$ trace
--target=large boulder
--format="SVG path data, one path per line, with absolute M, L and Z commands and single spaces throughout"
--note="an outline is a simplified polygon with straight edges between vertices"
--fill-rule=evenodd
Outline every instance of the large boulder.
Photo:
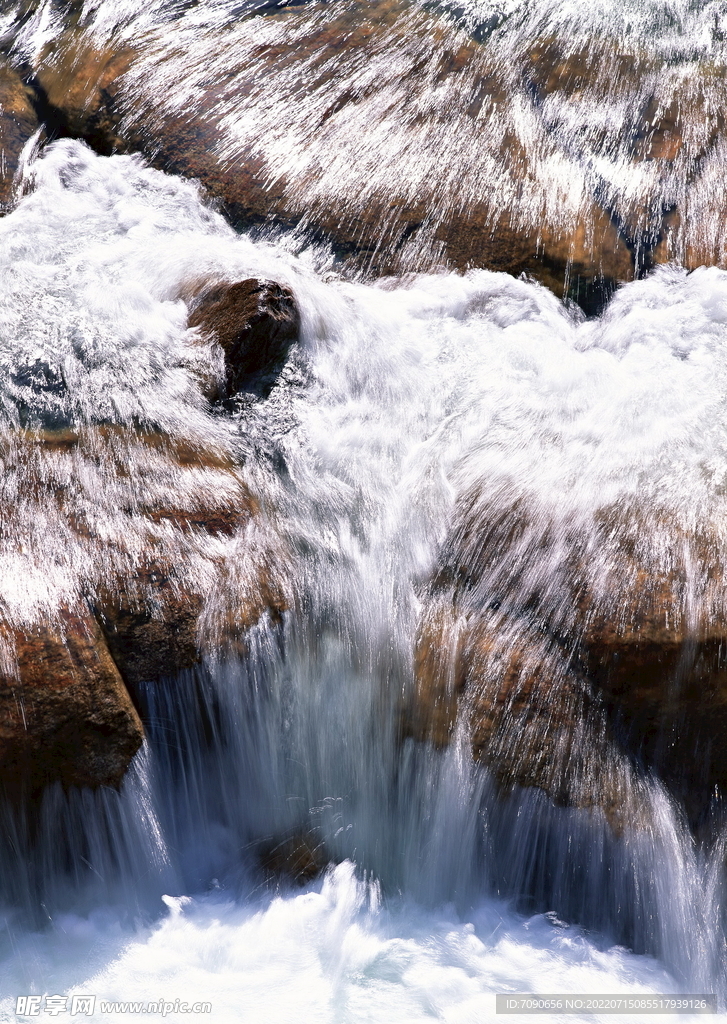
M 617 281 L 633 277 L 633 255 L 609 215 L 591 195 L 582 196 L 562 215 L 538 177 L 541 158 L 514 125 L 511 107 L 518 82 L 486 48 L 448 23 L 400 2 L 378 0 L 375 12 L 310 6 L 283 9 L 262 19 L 269 28 L 256 43 L 261 17 L 237 24 L 236 33 L 251 28 L 221 80 L 196 80 L 197 71 L 166 36 L 147 36 L 140 51 L 102 46 L 99 34 L 77 27 L 64 33 L 41 56 L 33 74 L 58 131 L 84 138 L 100 152 L 140 150 L 159 168 L 199 180 L 236 225 L 302 226 L 313 237 L 329 242 L 351 271 L 386 274 L 428 270 L 445 265 L 463 271 L 473 266 L 531 275 L 561 295 L 568 293 L 586 305 L 604 298 Z M 182 108 L 154 84 L 156 67 L 176 68 L 189 80 L 191 101 Z M 243 141 L 227 138 L 225 111 L 242 103 L 252 125 Z M 372 160 L 369 118 L 376 137 L 389 137 L 399 157 Z M 389 53 L 386 75 L 351 82 L 347 70 L 377 64 Z M 297 162 L 274 159 L 268 147 L 284 135 L 286 153 L 300 152 Z M 442 177 L 441 150 L 450 153 L 452 165 Z M 392 158 L 400 165 L 397 174 L 385 173 Z M 262 101 L 265 82 L 275 102 Z
M 718 531 L 686 529 L 663 511 L 604 507 L 594 515 L 559 517 L 554 511 L 523 500 L 498 505 L 491 496 L 472 491 L 463 498 L 432 587 L 417 650 L 415 700 L 419 734 L 426 732 L 439 744 L 450 742 L 456 721 L 465 721 L 475 756 L 492 768 L 496 776 L 545 789 L 553 799 L 578 805 L 594 779 L 623 755 L 652 769 L 684 805 L 695 825 L 706 814 L 715 791 L 727 789 L 727 615 L 723 590 L 723 554 Z M 578 751 L 588 750 L 590 768 Z
M 470 745 L 475 760 L 488 768 L 503 793 L 519 787 L 540 789 L 559 805 L 600 810 L 618 831 L 643 810 L 627 759 L 614 753 L 603 708 L 583 674 L 555 641 L 533 627 L 532 622 L 492 609 L 468 616 L 458 616 L 451 602 L 439 600 L 430 605 L 423 618 L 417 639 L 413 698 L 405 716 L 405 731 L 414 738 L 429 740 L 441 749 L 459 736 Z
M 5 785 L 33 790 L 53 781 L 75 786 L 118 786 L 130 762 L 143 740 L 143 726 L 95 620 L 87 608 L 59 609 L 53 622 L 26 629 L 0 625 L 3 665 L 0 674 L 0 778 Z
M 712 59 L 672 59 L 628 39 L 547 32 L 547 22 L 526 19 L 520 31 L 464 32 L 449 19 L 400 0 L 377 0 L 374 8 L 316 4 L 269 7 L 201 36 L 182 14 L 176 26 L 118 36 L 84 26 L 75 13 L 29 71 L 52 132 L 83 137 L 100 152 L 139 150 L 162 169 L 197 179 L 236 225 L 300 226 L 315 238 L 329 241 L 350 270 L 384 274 L 477 266 L 531 276 L 593 312 L 617 285 L 663 261 L 676 259 L 688 266 L 723 263 L 726 246 L 720 195 L 725 155 L 724 72 L 718 47 Z M 221 47 L 226 47 L 224 73 L 209 75 Z M 176 76 L 184 87 L 170 92 L 166 83 Z
M 276 623 L 285 609 L 283 563 L 260 521 L 265 519 L 230 452 L 157 432 L 107 425 L 40 431 L 10 431 L 0 436 L 0 456 L 4 467 L 3 528 L 0 552 L 8 571 L 2 589 L 0 712 L 0 783 L 36 787 L 57 779 L 67 785 L 117 785 L 144 736 L 133 702 L 141 684 L 154 684 L 209 657 L 238 657 L 245 654 L 249 630 L 265 617 Z

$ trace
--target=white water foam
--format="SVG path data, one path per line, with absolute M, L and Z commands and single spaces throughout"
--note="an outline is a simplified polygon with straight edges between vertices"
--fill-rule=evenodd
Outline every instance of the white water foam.
M 210 1001 L 213 1012 L 194 1019 L 255 1024 L 273 1021 L 304 1020 L 308 1024 L 361 1024 L 365 1021 L 417 1024 L 436 1019 L 451 1024 L 480 1024 L 495 1017 L 495 992 L 649 993 L 677 991 L 673 981 L 653 959 L 634 956 L 621 948 L 602 948 L 578 930 L 547 916 L 516 917 L 503 902 L 485 901 L 465 920 L 448 907 L 425 911 L 407 899 L 382 901 L 376 884 L 358 879 L 351 863 L 343 863 L 328 873 L 323 881 L 298 894 L 284 893 L 271 900 L 253 897 L 242 906 L 221 892 L 193 898 L 165 897 L 169 913 L 157 924 L 134 933 L 120 928 L 113 914 L 100 910 L 84 919 L 70 914 L 57 917 L 50 932 L 22 936 L 12 956 L 0 964 L 0 989 L 4 992 L 95 993 L 99 999 L 93 1020 L 118 1021 L 121 1016 L 97 1011 L 100 1001 Z M 14 999 L 0 999 L 0 1019 L 13 1020 Z M 148 1014 L 124 1013 L 123 1020 L 150 1019 Z M 577 1014 L 555 1019 L 578 1021 L 598 1019 Z M 602 1018 L 621 1024 L 632 1018 L 618 1014 Z M 170 1014 L 166 1019 L 183 1020 L 183 1014 Z

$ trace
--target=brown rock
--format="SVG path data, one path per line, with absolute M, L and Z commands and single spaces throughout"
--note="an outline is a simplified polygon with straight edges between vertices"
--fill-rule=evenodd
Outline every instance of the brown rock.
M 61 608 L 56 621 L 27 631 L 2 624 L 0 635 L 6 649 L 6 666 L 0 677 L 0 777 L 5 784 L 36 788 L 59 779 L 66 786 L 117 786 L 143 740 L 143 729 L 136 711 L 93 617 L 83 608 L 72 611 Z
M 582 588 L 576 598 L 581 663 L 606 699 L 626 745 L 653 767 L 684 802 L 693 820 L 705 810 L 716 788 L 727 789 L 727 615 L 723 592 L 724 566 L 720 543 L 707 532 L 689 534 L 669 517 L 633 515 L 627 522 L 607 511 L 599 524 L 608 553 L 600 578 L 595 578 L 590 589 Z
M 159 565 L 149 565 L 135 573 L 133 580 L 126 580 L 113 590 L 101 594 L 96 605 L 96 614 L 110 651 L 126 683 L 132 687 L 141 683 L 171 675 L 200 661 L 197 623 L 203 604 L 202 596 L 175 582 L 173 570 Z
M 557 804 L 586 808 L 600 808 L 615 827 L 622 828 L 635 806 L 633 780 L 627 764 L 612 748 L 603 712 L 589 685 L 556 642 L 534 629 L 532 623 L 493 611 L 458 621 L 451 604 L 437 603 L 426 614 L 418 637 L 415 661 L 415 689 L 405 728 L 412 735 L 444 747 L 452 741 L 458 728 L 464 729 L 475 759 L 489 768 L 501 789 L 507 792 L 515 786 L 540 788 Z
M 725 133 L 725 68 L 717 60 L 670 62 L 648 49 L 594 37 L 584 45 L 564 36 L 537 41 L 524 60 L 525 80 L 550 131 L 563 137 L 569 152 L 592 164 L 603 158 L 606 164 L 615 159 L 633 172 L 620 186 L 601 181 L 600 193 L 610 196 L 606 208 L 637 259 L 639 270 L 649 269 L 655 264 L 677 261 L 690 270 L 702 265 L 725 265 L 726 240 L 721 198 Z M 621 112 L 611 126 L 593 119 L 590 112 L 609 107 Z
M 61 546 L 76 554 L 68 574 L 77 573 L 73 586 L 92 607 L 122 678 L 131 688 L 190 667 L 212 651 L 244 653 L 247 633 L 265 614 L 277 621 L 287 605 L 283 595 L 283 557 L 274 556 L 274 544 L 257 524 L 263 519 L 260 506 L 250 493 L 230 452 L 203 447 L 182 438 L 127 427 L 97 426 L 53 431 L 16 431 L 0 438 L 6 485 L 0 542 L 13 556 L 22 545 L 31 563 L 44 555 L 35 547 L 45 541 L 32 528 L 37 517 Z
M 474 648 L 478 664 L 488 664 L 489 679 L 503 678 L 506 693 L 526 694 L 528 705 L 547 709 L 537 720 L 556 736 L 562 735 L 561 724 L 547 725 L 548 701 L 560 720 L 562 707 L 574 708 L 571 692 L 597 694 L 608 712 L 610 734 L 621 749 L 651 767 L 684 802 L 694 822 L 705 810 L 716 786 L 727 789 L 727 611 L 723 585 L 724 561 L 719 538 L 707 529 L 688 532 L 670 514 L 653 509 L 604 508 L 593 517 L 563 519 L 524 500 L 503 503 L 472 492 L 464 498 L 432 592 L 439 604 L 449 602 L 454 617 L 440 635 L 429 621 L 418 659 L 431 667 L 423 677 L 445 678 L 439 662 L 452 641 L 454 622 L 476 623 L 489 616 L 487 644 L 461 641 L 448 698 L 429 685 L 419 700 L 429 709 L 433 738 L 446 743 L 460 704 L 452 699 L 459 686 L 463 691 Z M 503 696 L 484 687 L 472 731 L 475 747 L 477 731 L 500 752 L 496 732 L 492 734 L 491 715 Z M 532 717 L 521 735 L 533 735 L 532 749 L 547 742 L 535 739 Z M 526 651 L 531 668 L 523 668 L 522 651 Z M 519 713 L 518 695 L 509 714 Z M 532 778 L 543 778 L 539 767 Z
M 242 33 L 239 61 L 231 51 L 223 75 L 208 76 L 186 64 L 187 54 L 168 33 L 147 36 L 145 53 L 120 52 L 80 28 L 70 29 L 41 56 L 36 77 L 67 132 L 84 137 L 101 152 L 140 150 L 158 167 L 199 180 L 236 225 L 298 226 L 331 243 L 350 270 L 381 275 L 436 269 L 481 267 L 532 276 L 560 296 L 568 295 L 590 312 L 598 310 L 614 286 L 657 263 L 677 259 L 687 267 L 725 263 L 727 236 L 720 200 L 724 158 L 724 68 L 713 62 L 669 62 L 635 42 L 593 37 L 586 46 L 569 35 L 534 39 L 514 32 L 480 44 L 442 19 L 401 0 L 377 0 L 374 8 L 310 3 L 252 19 L 249 39 Z M 181 108 L 154 73 L 163 66 L 166 74 L 183 74 L 192 103 Z M 237 104 L 245 109 L 250 131 L 238 139 L 228 135 L 223 116 Z M 285 168 L 268 147 L 271 137 L 300 158 Z M 573 189 L 558 180 L 557 167 L 573 168 Z M 376 133 L 393 144 L 371 156 Z M 382 73 L 375 77 L 358 73 L 376 62 Z M 389 159 L 393 172 L 373 185 Z M 279 33 L 256 30 L 262 24 L 282 27 Z M 615 118 L 594 116 L 611 108 Z
M 97 40 L 89 33 L 76 29 L 68 32 L 53 42 L 41 56 L 36 73 L 36 81 L 53 116 L 58 123 L 52 126 L 66 134 L 82 138 L 97 151 L 105 155 L 127 148 L 119 133 L 121 114 L 120 93 L 123 77 L 133 61 L 133 52 L 112 45 L 99 49 Z
M 0 782 L 12 788 L 37 789 L 57 779 L 68 785 L 117 785 L 144 737 L 127 689 L 192 666 L 207 652 L 244 654 L 248 631 L 265 614 L 278 619 L 284 608 L 282 557 L 276 563 L 260 506 L 249 493 L 233 454 L 223 442 L 215 449 L 208 438 L 180 437 L 126 426 L 90 425 L 58 430 L 6 430 L 0 434 L 3 492 L 0 549 L 4 562 L 16 566 L 3 591 L 3 619 L 0 623 Z M 38 582 L 28 601 L 23 578 L 25 571 Z M 49 567 L 45 593 L 39 566 Z
M 273 880 L 287 879 L 301 886 L 315 879 L 327 866 L 328 860 L 323 843 L 315 834 L 308 832 L 299 832 L 279 839 L 261 844 L 259 851 L 259 859 L 264 872 Z
M 197 664 L 204 653 L 214 654 L 218 647 L 239 653 L 245 651 L 244 634 L 267 612 L 277 621 L 287 605 L 269 557 L 254 558 L 249 580 L 228 580 L 224 551 L 206 558 L 206 572 L 217 580 L 217 593 L 222 591 L 211 612 L 207 607 L 210 597 L 210 579 L 195 580 L 185 568 L 185 551 L 190 555 L 209 538 L 228 539 L 243 531 L 260 512 L 258 504 L 236 475 L 234 466 L 221 455 L 193 450 L 160 434 L 143 435 L 144 447 L 161 448 L 180 474 L 180 493 L 185 493 L 185 477 L 190 480 L 192 500 L 187 506 L 173 504 L 169 495 L 138 504 L 133 511 L 150 529 L 145 557 L 130 571 L 116 573 L 113 585 L 102 587 L 95 600 L 95 610 L 110 650 L 124 679 L 130 687 L 170 675 Z M 213 468 L 226 474 L 228 494 L 199 491 L 194 485 L 200 470 Z
M 193 105 L 182 110 L 146 86 L 145 56 L 98 50 L 98 44 L 82 30 L 69 31 L 42 59 L 36 75 L 51 104 L 63 113 L 68 131 L 86 139 L 102 153 L 124 148 L 141 150 L 159 168 L 199 180 L 237 226 L 273 222 L 287 228 L 302 224 L 315 237 L 330 242 L 352 271 L 381 275 L 430 270 L 444 266 L 460 270 L 479 267 L 533 276 L 561 296 L 568 294 L 587 306 L 595 294 L 633 276 L 632 254 L 611 220 L 591 197 L 585 197 L 577 216 L 533 208 L 527 192 L 538 193 L 540 207 L 548 204 L 537 188 L 533 159 L 514 129 L 495 130 L 493 126 L 508 123 L 515 80 L 482 45 L 399 0 L 378 0 L 375 12 L 313 5 L 283 10 L 268 21 L 285 24 L 294 35 L 295 45 L 259 44 L 220 79 L 201 83 Z M 405 171 L 374 192 L 360 175 L 370 156 L 349 128 L 364 105 L 384 96 L 388 88 L 400 109 L 397 124 L 410 127 L 412 138 L 405 151 L 423 145 L 421 160 L 439 168 L 441 148 L 451 148 L 450 121 L 455 115 L 461 138 L 470 137 L 475 145 L 451 157 L 492 167 L 499 185 L 481 182 L 479 166 L 467 166 L 445 179 L 432 172 L 414 189 Z M 308 149 L 319 147 L 327 158 L 301 160 L 301 171 L 295 175 L 267 165 L 263 147 L 253 138 L 231 151 L 219 115 L 233 103 L 259 102 L 260 85 L 270 76 L 272 90 L 283 77 L 293 81 L 284 124 L 270 123 L 268 133 L 288 132 L 297 138 L 302 127 L 294 122 L 312 104 L 321 111 L 305 127 Z M 382 50 L 391 51 L 397 77 L 352 87 L 341 70 L 379 59 Z M 340 151 L 350 180 L 343 197 L 338 182 L 321 186 L 330 153 Z M 423 92 L 449 97 L 449 108 L 426 111 Z M 479 141 L 494 131 L 489 151 Z M 162 45 L 158 60 L 165 63 L 170 56 Z
M 211 610 L 207 606 L 208 596 L 201 588 L 195 588 L 182 571 L 161 556 L 156 563 L 148 562 L 131 576 L 119 581 L 116 587 L 102 591 L 95 603 L 96 614 L 108 646 L 125 682 L 132 690 L 141 683 L 154 681 L 198 664 L 204 655 L 217 659 L 247 654 L 246 633 L 266 614 L 277 624 L 288 606 L 282 590 L 281 581 L 273 576 L 274 569 L 263 560 L 256 564 L 254 578 L 248 580 L 241 595 L 239 580 L 224 588 L 225 566 L 218 565 L 218 590 L 225 589 L 224 600 Z M 207 529 L 214 535 L 219 524 L 219 514 L 213 510 L 196 516 L 195 528 Z M 244 510 L 238 514 L 236 526 L 240 526 L 248 518 Z
M 39 127 L 38 121 L 32 101 L 32 93 L 23 83 L 19 75 L 0 56 L 0 215 L 11 203 L 13 181 L 22 149 Z
M 300 327 L 300 314 L 291 291 L 274 283 L 254 280 L 246 280 L 230 285 L 219 286 L 202 295 L 194 307 L 189 318 L 189 326 L 200 330 L 204 336 L 214 336 L 224 352 L 226 371 L 225 397 L 233 394 L 251 380 L 255 375 L 268 373 L 280 365 L 290 346 L 297 340 Z

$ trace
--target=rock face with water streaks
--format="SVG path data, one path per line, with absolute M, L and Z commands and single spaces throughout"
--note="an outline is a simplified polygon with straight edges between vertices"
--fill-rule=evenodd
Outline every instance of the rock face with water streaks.
M 661 262 L 677 259 L 689 267 L 724 262 L 724 224 L 718 197 L 725 159 L 724 71 L 718 33 L 708 57 L 663 54 L 622 38 L 549 34 L 537 20 L 517 30 L 466 33 L 446 19 L 399 0 L 378 0 L 377 5 L 291 6 L 240 19 L 224 28 L 225 46 L 203 37 L 180 18 L 180 43 L 162 30 L 147 35 L 139 48 L 81 24 L 73 13 L 70 27 L 42 51 L 29 73 L 55 131 L 84 138 L 100 152 L 140 151 L 161 168 L 199 180 L 237 225 L 297 226 L 330 243 L 350 268 L 379 274 L 475 266 L 533 276 L 560 295 L 568 294 L 589 310 L 601 304 L 615 285 Z M 182 103 L 171 83 L 184 82 Z M 227 115 L 236 109 L 239 134 Z
M 476 761 L 488 768 L 504 794 L 516 787 L 537 787 L 558 805 L 601 810 L 617 831 L 627 824 L 629 815 L 643 810 L 633 798 L 632 774 L 626 765 L 609 755 L 610 732 L 602 708 L 594 698 L 587 678 L 554 640 L 532 628 L 532 622 L 491 609 L 459 618 L 451 604 L 437 601 L 426 613 L 417 636 L 413 706 L 404 720 L 407 733 L 446 748 L 462 726 Z
M 254 48 L 249 61 L 232 65 L 220 83 L 197 90 L 195 104 L 179 112 L 158 93 L 148 93 L 138 85 L 146 70 L 131 49 L 99 48 L 98 37 L 80 28 L 70 30 L 41 55 L 32 75 L 54 132 L 82 137 L 100 153 L 140 150 L 158 167 L 199 180 L 211 198 L 218 200 L 236 225 L 247 226 L 271 222 L 287 228 L 303 224 L 313 236 L 331 243 L 338 255 L 354 269 L 383 274 L 425 270 L 444 265 L 463 270 L 474 266 L 533 276 L 561 295 L 569 289 L 583 300 L 633 276 L 633 259 L 611 218 L 589 197 L 565 226 L 538 212 L 534 218 L 514 197 L 529 188 L 535 156 L 510 128 L 481 157 L 493 167 L 509 200 L 492 203 L 471 174 L 437 186 L 435 196 L 427 179 L 417 185 L 393 177 L 376 185 L 385 161 L 370 175 L 362 165 L 361 134 L 352 129 L 390 84 L 405 125 L 424 119 L 434 140 L 441 129 L 443 110 L 429 117 L 420 111 L 422 93 L 432 86 L 449 94 L 463 135 L 481 135 L 483 118 L 489 126 L 506 120 L 513 86 L 496 61 L 488 61 L 484 48 L 446 24 L 414 15 L 405 3 L 378 3 L 376 19 L 348 9 L 312 22 L 308 32 L 297 10 L 283 11 L 263 22 L 297 34 L 295 47 L 271 41 Z M 299 68 L 306 87 L 304 102 L 321 111 L 305 144 L 312 154 L 296 170 L 267 164 L 260 147 L 252 143 L 230 161 L 220 120 L 220 105 L 257 92 L 256 83 L 277 75 L 284 81 Z M 383 48 L 400 55 L 407 52 L 412 34 L 424 32 L 430 55 L 413 55 L 397 80 L 362 83 L 354 89 L 337 84 L 342 62 L 353 66 L 377 56 Z M 314 152 L 320 147 L 345 154 L 345 174 L 364 175 L 339 195 L 335 181 L 319 184 Z M 298 95 L 287 104 L 285 129 L 298 135 L 300 126 L 289 124 L 290 112 L 303 108 Z
M 141 683 L 156 683 L 198 663 L 206 654 L 244 653 L 246 632 L 266 615 L 279 619 L 286 606 L 282 591 L 280 566 L 267 548 L 258 554 L 249 551 L 260 511 L 229 453 L 203 450 L 165 434 L 106 426 L 44 431 L 19 431 L 1 438 L 0 451 L 5 473 L 2 544 L 4 558 L 30 557 L 43 565 L 42 538 L 34 528 L 47 529 L 69 558 L 61 573 L 72 580 L 76 599 L 70 604 L 52 595 L 50 574 L 44 606 L 32 612 L 19 607 L 0 626 L 4 670 L 0 682 L 0 781 L 37 787 L 56 780 L 75 786 L 118 785 L 143 738 L 143 729 L 130 696 Z
M 469 496 L 460 504 L 460 518 L 451 535 L 420 632 L 415 663 L 414 733 L 448 745 L 459 719 L 466 725 L 475 757 L 489 766 L 502 785 L 538 786 L 558 802 L 579 806 L 617 807 L 618 782 L 607 777 L 614 750 L 648 764 L 682 802 L 695 825 L 707 810 L 715 788 L 727 789 L 727 617 L 723 596 L 719 538 L 705 530 L 689 535 L 671 516 L 604 508 L 594 519 L 558 522 L 549 511 L 517 502 L 500 509 L 491 507 L 488 496 Z
M 38 120 L 32 101 L 33 95 L 31 90 L 25 85 L 17 72 L 0 57 L 0 214 L 11 199 L 13 181 L 22 149 L 38 128 Z
M 28 73 L 53 132 L 84 138 L 100 153 L 141 151 L 160 168 L 199 180 L 236 225 L 303 226 L 312 236 L 329 242 L 349 268 L 381 274 L 474 266 L 532 276 L 561 296 L 567 293 L 589 311 L 601 306 L 614 286 L 658 263 L 678 259 L 689 267 L 724 262 L 724 221 L 715 205 L 716 185 L 724 165 L 724 108 L 720 60 L 668 64 L 636 43 L 542 35 L 542 29 L 466 34 L 445 18 L 420 11 L 402 0 L 378 0 L 377 4 L 332 8 L 317 4 L 271 10 L 240 20 L 227 30 L 228 51 L 180 48 L 161 35 L 144 38 L 145 52 L 75 22 L 41 53 Z M 245 129 L 237 138 L 227 116 L 231 108 L 242 110 Z M 178 104 L 165 76 L 186 82 L 185 103 Z M 207 68 L 220 64 L 211 80 Z

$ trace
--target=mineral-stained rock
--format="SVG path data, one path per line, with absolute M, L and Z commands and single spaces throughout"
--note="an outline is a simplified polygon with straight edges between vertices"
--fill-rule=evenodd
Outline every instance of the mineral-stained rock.
M 0 57 L 0 214 L 11 200 L 13 178 L 18 166 L 19 157 L 23 147 L 37 130 L 39 126 L 35 110 L 32 103 L 32 93 L 23 83 L 17 72 Z
M 87 786 L 117 786 L 143 739 L 143 726 L 95 621 L 86 608 L 60 609 L 55 622 L 27 630 L 1 625 L 0 634 L 5 650 L 4 669 L 0 677 L 0 776 L 5 784 L 35 788 L 59 779 L 64 785 Z
M 274 283 L 254 280 L 246 280 L 232 284 L 216 287 L 203 294 L 194 307 L 189 318 L 189 326 L 200 330 L 204 336 L 214 336 L 224 352 L 226 372 L 224 395 L 232 395 L 257 375 L 268 373 L 281 364 L 291 344 L 297 340 L 300 327 L 300 314 L 293 295 L 288 289 Z

